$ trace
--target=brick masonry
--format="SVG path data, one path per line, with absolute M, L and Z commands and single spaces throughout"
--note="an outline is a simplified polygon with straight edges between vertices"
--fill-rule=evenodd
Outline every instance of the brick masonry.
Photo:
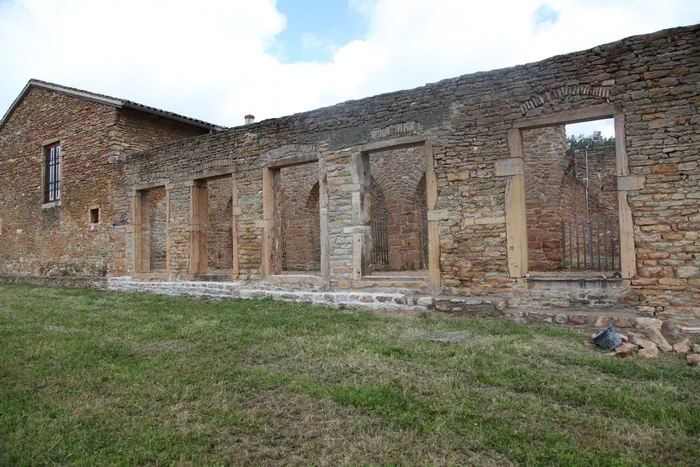
M 138 151 L 170 141 L 204 133 L 202 129 L 135 111 L 121 109 L 43 89 L 32 87 L 0 130 L 0 173 L 3 177 L 0 192 L 0 218 L 3 224 L 0 239 L 0 274 L 46 276 L 102 276 L 124 274 L 125 268 L 123 234 L 127 219 L 119 218 L 115 206 L 130 203 L 129 193 L 124 189 L 121 166 L 115 162 L 128 153 Z M 61 202 L 45 207 L 42 186 L 43 145 L 57 141 L 61 143 Z M 92 207 L 100 209 L 100 223 L 90 224 L 89 211 Z
M 323 291 L 340 294 L 359 286 L 384 287 L 369 278 L 357 279 L 353 273 L 356 259 L 355 241 L 365 235 L 353 206 L 362 208 L 371 188 L 357 176 L 362 147 L 403 137 L 430 141 L 438 194 L 435 209 L 427 214 L 434 224 L 433 239 L 439 235 L 439 288 L 432 293 L 466 297 L 499 296 L 515 302 L 537 297 L 524 275 L 509 275 L 508 221 L 506 214 L 510 178 L 497 175 L 497 165 L 510 157 L 509 130 L 529 121 L 607 106 L 615 107 L 627 160 L 624 167 L 616 167 L 619 184 L 628 184 L 617 198 L 631 209 L 636 270 L 613 299 L 678 326 L 700 325 L 700 198 L 699 137 L 700 25 L 657 32 L 530 64 L 489 72 L 466 75 L 417 88 L 350 102 L 176 142 L 118 159 L 111 173 L 106 170 L 105 195 L 110 194 L 109 219 L 130 224 L 134 216 L 128 197 L 134 185 L 164 181 L 169 185 L 169 282 L 188 280 L 190 252 L 190 177 L 207 171 L 230 170 L 236 179 L 239 280 L 251 284 L 263 279 L 266 233 L 276 218 L 264 218 L 263 168 L 298 160 L 320 160 L 321 196 L 322 242 L 327 242 L 328 269 L 320 274 Z M 86 255 L 82 245 L 76 255 L 83 266 L 70 273 L 92 274 L 101 259 L 105 273 L 117 276 L 122 272 L 113 260 L 114 250 L 123 251 L 124 276 L 133 274 L 133 234 L 126 229 L 109 241 L 95 242 L 94 251 L 108 250 L 97 258 Z M 39 252 L 45 252 L 60 269 L 71 263 L 70 256 L 56 255 L 38 245 L 27 251 L 14 242 L 2 254 L 11 261 L 5 271 L 39 273 Z M 64 213 L 42 221 L 45 225 L 25 224 L 28 230 L 43 232 L 53 229 L 71 236 L 77 228 L 65 227 Z M 39 213 L 40 200 L 28 197 L 23 206 Z M 16 195 L 2 191 L 3 198 L 12 196 L 13 207 L 21 204 Z M 18 120 L 15 131 L 2 131 L 7 139 L 23 126 Z M 25 177 L 18 192 L 32 186 Z M 21 228 L 11 219 L 10 232 Z M 72 198 L 67 185 L 65 202 Z

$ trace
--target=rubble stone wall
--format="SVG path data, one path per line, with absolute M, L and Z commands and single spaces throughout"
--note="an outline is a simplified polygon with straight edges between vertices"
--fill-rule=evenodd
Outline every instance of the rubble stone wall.
M 44 276 L 99 276 L 124 274 L 126 270 L 125 226 L 129 220 L 116 214 L 125 210 L 122 206 L 131 204 L 131 192 L 125 187 L 121 173 L 123 166 L 115 163 L 126 154 L 170 141 L 207 132 L 200 128 L 105 105 L 55 92 L 33 87 L 27 93 L 0 130 L 0 274 Z M 61 202 L 45 206 L 42 186 L 43 146 L 52 142 L 61 142 Z M 98 224 L 90 224 L 89 209 L 100 209 Z
M 647 177 L 645 186 L 626 192 L 632 211 L 639 275 L 633 279 L 631 292 L 641 312 L 684 322 L 700 319 L 698 233 L 700 229 L 698 147 L 700 55 L 700 25 L 635 37 L 531 64 L 450 79 L 415 89 L 392 93 L 232 129 L 200 139 L 178 142 L 133 156 L 126 161 L 126 185 L 164 177 L 173 184 L 171 232 L 173 236 L 171 278 L 185 279 L 188 261 L 188 229 L 186 223 L 189 194 L 185 182 L 189 174 L 219 167 L 232 167 L 238 178 L 241 214 L 239 220 L 241 280 L 260 278 L 263 235 L 262 200 L 262 167 L 273 161 L 316 154 L 323 162 L 328 194 L 330 288 L 352 286 L 352 233 L 353 157 L 358 151 L 358 145 L 405 136 L 419 136 L 432 141 L 439 196 L 435 210 L 448 213 L 439 222 L 441 292 L 459 295 L 521 294 L 518 278 L 508 277 L 505 208 L 506 178 L 495 176 L 495 162 L 509 157 L 507 132 L 518 121 L 604 104 L 616 105 L 624 115 L 625 144 L 631 175 Z
M 526 293 L 522 277 L 509 277 L 506 229 L 506 195 L 509 177 L 496 176 L 497 163 L 510 158 L 508 131 L 528 120 L 610 104 L 618 110 L 625 135 L 619 142 L 626 150 L 630 179 L 620 179 L 628 185 L 619 198 L 630 202 L 637 271 L 628 290 L 618 298 L 635 304 L 640 314 L 655 315 L 678 324 L 700 323 L 700 188 L 700 111 L 700 25 L 695 25 L 635 37 L 525 65 L 457 77 L 410 90 L 391 93 L 231 129 L 224 132 L 178 141 L 118 160 L 123 176 L 105 176 L 101 183 L 114 201 L 112 219 L 131 223 L 130 190 L 138 184 L 166 180 L 169 185 L 170 280 L 181 281 L 188 277 L 191 229 L 189 222 L 190 175 L 225 168 L 232 170 L 238 187 L 238 225 L 240 281 L 260 280 L 264 231 L 271 220 L 263 217 L 263 167 L 280 161 L 318 158 L 321 162 L 321 199 L 326 199 L 328 256 L 327 290 L 341 290 L 369 285 L 353 278 L 353 240 L 357 227 L 353 218 L 353 198 L 367 189 L 356 179 L 358 155 L 365 145 L 409 136 L 431 142 L 438 193 L 435 212 L 440 249 L 440 293 L 451 295 L 521 297 Z M 14 239 L 3 253 L 13 261 L 8 271 L 39 271 L 19 262 L 14 251 L 23 251 L 26 264 L 40 263 L 40 251 L 61 264 L 70 263 L 70 255 L 58 255 L 36 243 L 32 250 L 23 250 Z M 76 231 L 37 209 L 40 200 L 25 201 L 22 188 L 4 205 L 23 205 L 46 224 L 31 227 L 41 233 Z M 132 233 L 123 229 L 125 274 L 133 271 Z M 84 256 L 81 248 L 78 258 L 93 270 L 101 259 L 107 272 L 111 272 L 110 255 Z M 75 218 L 87 216 L 86 206 L 78 206 Z M 19 119 L 13 129 L 2 135 L 11 135 L 23 128 Z M 113 248 L 105 242 L 95 242 L 95 250 Z M 22 187 L 36 186 L 36 179 L 25 179 Z M 9 233 L 22 228 L 10 219 Z M 66 195 L 72 189 L 67 177 Z M 97 161 L 104 152 L 95 150 Z

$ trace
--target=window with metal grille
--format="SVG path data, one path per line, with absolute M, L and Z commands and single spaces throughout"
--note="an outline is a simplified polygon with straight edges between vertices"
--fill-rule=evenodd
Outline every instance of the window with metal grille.
M 55 143 L 44 147 L 44 153 L 45 159 L 44 163 L 45 167 L 45 194 L 44 199 L 46 203 L 54 202 L 60 200 L 60 143 Z

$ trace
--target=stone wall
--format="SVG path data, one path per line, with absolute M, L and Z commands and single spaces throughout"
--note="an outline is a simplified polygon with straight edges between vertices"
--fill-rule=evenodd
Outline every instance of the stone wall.
M 322 159 L 328 199 L 329 287 L 352 287 L 353 229 L 352 198 L 359 188 L 353 180 L 359 145 L 406 136 L 420 137 L 431 141 L 439 194 L 435 208 L 439 215 L 441 292 L 462 295 L 515 294 L 520 286 L 517 277 L 509 277 L 506 242 L 506 178 L 495 176 L 495 163 L 509 157 L 508 132 L 516 122 L 611 103 L 624 115 L 624 141 L 631 176 L 647 177 L 645 185 L 628 187 L 625 192 L 632 210 L 639 276 L 633 279 L 631 292 L 642 313 L 650 313 L 680 321 L 699 319 L 697 236 L 700 219 L 698 212 L 698 130 L 699 26 L 692 26 L 641 36 L 527 65 L 458 77 L 412 90 L 383 95 L 233 129 L 193 141 L 183 141 L 142 153 L 125 161 L 126 185 L 164 178 L 173 184 L 171 207 L 174 262 L 170 272 L 172 279 L 185 279 L 188 261 L 188 225 L 178 219 L 187 219 L 189 192 L 184 182 L 190 174 L 229 166 L 238 177 L 240 213 L 239 220 L 241 280 L 260 279 L 263 259 L 263 184 L 261 167 L 276 161 L 313 156 Z
M 123 154 L 196 134 L 203 134 L 205 130 L 153 116 L 141 116 L 139 112 L 120 109 L 32 86 L 0 130 L 0 174 L 2 181 L 0 188 L 0 273 L 20 275 L 53 276 L 98 276 L 123 274 L 126 269 L 124 227 L 128 219 L 117 215 L 124 205 L 131 203 L 130 192 L 126 190 L 121 174 L 122 166 L 115 163 Z M 58 141 L 61 146 L 61 202 L 45 206 L 42 188 L 43 145 Z M 90 224 L 89 210 L 99 208 L 100 223 Z
M 188 279 L 191 230 L 189 223 L 190 177 L 226 169 L 234 174 L 237 190 L 236 214 L 240 281 L 258 281 L 275 248 L 264 241 L 277 217 L 265 217 L 263 169 L 278 164 L 319 160 L 322 250 L 327 248 L 327 270 L 321 270 L 322 287 L 334 291 L 379 286 L 379 282 L 353 273 L 359 257 L 354 242 L 366 234 L 368 226 L 358 221 L 373 188 L 361 175 L 362 152 L 380 142 L 429 141 L 436 180 L 437 199 L 427 216 L 432 238 L 439 238 L 438 264 L 439 284 L 432 292 L 466 296 L 499 295 L 513 299 L 528 293 L 523 284 L 528 270 L 514 268 L 513 227 L 516 218 L 505 214 L 513 206 L 513 187 L 518 184 L 518 164 L 510 163 L 514 129 L 536 120 L 570 114 L 575 121 L 592 109 L 614 108 L 625 159 L 617 169 L 618 201 L 632 220 L 629 231 L 635 245 L 626 257 L 636 257 L 636 269 L 629 274 L 630 285 L 617 299 L 636 305 L 640 314 L 655 315 L 678 324 L 700 323 L 700 198 L 699 137 L 700 26 L 689 26 L 637 37 L 525 65 L 449 79 L 411 90 L 382 95 L 231 129 L 220 133 L 179 141 L 118 160 L 123 176 L 107 176 L 106 186 L 115 201 L 113 219 L 131 222 L 130 190 L 139 184 L 164 181 L 169 185 L 170 281 Z M 133 271 L 132 233 L 124 231 L 126 275 Z M 94 268 L 98 259 L 87 257 L 86 267 Z M 25 257 L 38 262 L 35 250 Z M 14 195 L 13 206 L 22 198 Z
M 588 168 L 589 197 L 600 211 L 601 216 L 615 218 L 618 214 L 617 183 L 616 175 L 615 146 L 605 146 L 588 149 L 579 149 L 574 152 L 573 160 L 575 177 L 583 184 L 585 184 L 586 174 L 586 159 Z

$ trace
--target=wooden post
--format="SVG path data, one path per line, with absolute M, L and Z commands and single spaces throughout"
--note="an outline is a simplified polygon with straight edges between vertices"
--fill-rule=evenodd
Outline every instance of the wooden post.
M 359 191 L 352 192 L 352 219 L 354 227 L 366 227 L 368 228 L 356 229 L 353 234 L 353 279 L 359 280 L 370 273 L 372 238 L 370 230 L 368 227 L 370 220 L 370 195 L 369 191 L 370 177 L 370 169 L 369 154 L 360 152 L 352 154 L 352 163 L 353 183 L 359 186 Z
M 206 223 L 208 218 L 208 203 L 206 182 L 192 181 L 190 191 L 190 229 L 191 233 L 190 252 L 190 274 L 193 279 L 196 274 L 205 274 L 208 270 L 208 262 L 207 229 Z
M 281 221 L 279 218 L 279 208 L 277 200 L 277 193 L 280 181 L 280 169 L 265 167 L 263 170 L 263 219 L 264 223 L 262 261 L 262 275 L 279 274 L 281 271 L 280 241 L 279 236 L 281 228 Z

